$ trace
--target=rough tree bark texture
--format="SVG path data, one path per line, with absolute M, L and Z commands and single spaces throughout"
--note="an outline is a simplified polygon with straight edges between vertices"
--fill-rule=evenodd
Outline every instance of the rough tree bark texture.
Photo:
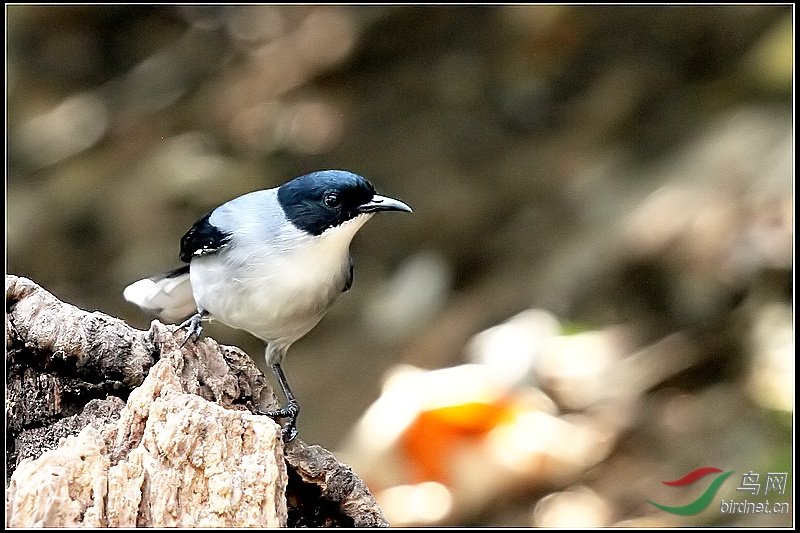
M 121 526 L 169 527 L 372 526 L 388 525 L 365 484 L 326 450 L 296 440 L 283 448 L 279 426 L 268 417 L 251 414 L 253 408 L 268 409 L 278 407 L 268 382 L 242 350 L 219 345 L 209 338 L 181 347 L 182 333 L 155 320 L 148 331 L 139 331 L 108 315 L 87 312 L 65 304 L 28 279 L 6 275 L 6 425 L 7 438 L 6 527 Z

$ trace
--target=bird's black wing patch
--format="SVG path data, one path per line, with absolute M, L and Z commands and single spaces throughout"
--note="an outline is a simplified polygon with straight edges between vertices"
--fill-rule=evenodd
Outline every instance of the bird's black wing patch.
M 225 246 L 231 239 L 231 234 L 223 231 L 209 222 L 212 211 L 198 220 L 186 234 L 181 238 L 180 257 L 181 260 L 188 263 L 193 257 L 216 252 Z

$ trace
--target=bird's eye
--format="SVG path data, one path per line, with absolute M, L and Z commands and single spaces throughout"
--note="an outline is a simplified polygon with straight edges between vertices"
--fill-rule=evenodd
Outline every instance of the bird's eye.
M 327 193 L 323 200 L 326 206 L 332 208 L 337 207 L 340 203 L 339 197 L 337 193 Z

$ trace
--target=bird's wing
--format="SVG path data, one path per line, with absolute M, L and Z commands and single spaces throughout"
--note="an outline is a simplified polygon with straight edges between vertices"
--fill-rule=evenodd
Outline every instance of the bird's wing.
M 213 211 L 200 218 L 182 238 L 180 245 L 180 260 L 189 263 L 193 256 L 198 256 L 216 252 L 223 248 L 231 240 L 232 234 L 222 230 L 209 221 Z

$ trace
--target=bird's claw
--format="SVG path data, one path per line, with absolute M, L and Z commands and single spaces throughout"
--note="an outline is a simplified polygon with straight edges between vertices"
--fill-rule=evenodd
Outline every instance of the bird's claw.
M 287 423 L 287 424 L 283 426 L 281 432 L 282 438 L 284 443 L 287 444 L 294 440 L 299 432 L 293 422 L 292 424 Z
M 186 328 L 187 330 L 186 336 L 181 346 L 182 347 L 194 336 L 194 343 L 200 338 L 202 331 L 202 324 L 201 326 L 202 314 L 197 313 L 178 326 L 178 329 Z
M 296 419 L 299 412 L 299 407 L 295 404 L 290 404 L 281 409 L 272 411 L 265 411 L 257 410 L 258 414 L 267 416 L 274 419 L 287 419 L 286 423 L 282 426 L 281 433 L 284 443 L 288 443 L 295 439 L 298 434 L 298 431 L 296 427 Z

